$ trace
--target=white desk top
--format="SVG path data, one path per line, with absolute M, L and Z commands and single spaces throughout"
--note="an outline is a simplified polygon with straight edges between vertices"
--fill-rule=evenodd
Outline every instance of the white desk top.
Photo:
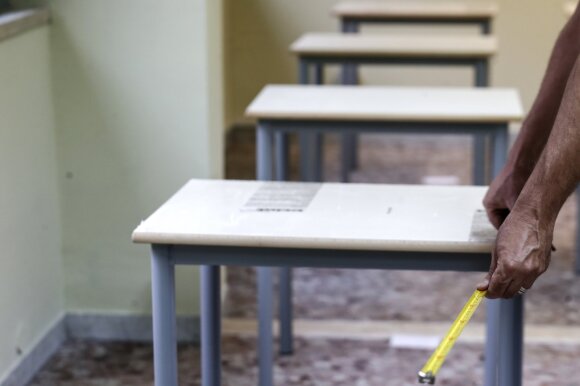
M 569 17 L 575 12 L 577 6 L 577 2 L 570 1 L 564 4 L 564 10 L 565 14 Z
M 325 33 L 309 33 L 304 35 L 292 44 L 290 50 L 294 53 L 302 55 L 319 55 L 364 56 L 387 57 L 391 56 L 402 57 L 415 57 L 420 56 L 468 58 L 479 57 L 489 57 L 497 52 L 497 38 L 489 36 L 450 36 L 384 35 Z
M 496 232 L 487 220 L 484 212 L 475 212 L 482 208 L 481 201 L 486 191 L 486 187 L 451 187 L 414 185 L 338 184 L 329 183 L 317 184 L 246 181 L 192 180 L 134 231 L 132 240 L 138 243 L 227 246 L 300 248 L 360 250 L 451 252 L 490 252 Z
M 246 110 L 246 116 L 255 118 L 269 119 L 356 120 L 375 120 L 420 122 L 429 121 L 452 122 L 506 122 L 522 120 L 523 112 L 518 92 L 513 89 L 479 88 L 403 87 L 367 86 L 270 85 L 265 87 Z
M 497 15 L 498 9 L 497 4 L 469 1 L 455 2 L 435 1 L 411 1 L 407 0 L 393 1 L 374 1 L 347 1 L 337 4 L 333 9 L 333 13 L 338 16 L 361 17 L 382 17 L 392 19 L 400 18 L 403 19 L 413 18 L 417 19 L 428 18 L 455 18 L 460 19 L 487 18 L 491 18 Z

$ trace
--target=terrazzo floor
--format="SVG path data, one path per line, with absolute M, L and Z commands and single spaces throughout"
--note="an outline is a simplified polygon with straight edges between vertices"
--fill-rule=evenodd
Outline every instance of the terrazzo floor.
M 296 316 L 303 319 L 408 320 L 428 322 L 450 320 L 480 278 L 481 274 L 322 269 L 296 269 L 294 279 Z M 416 384 L 415 373 L 429 355 L 428 351 L 393 348 L 386 340 L 375 340 L 298 338 L 295 356 L 278 358 L 276 364 L 276 385 L 404 386 Z M 468 184 L 471 171 L 470 140 L 464 137 L 406 136 L 362 136 L 360 168 L 351 175 L 353 182 L 420 183 L 425 176 L 455 176 L 461 184 Z M 147 344 L 91 342 L 68 342 L 37 375 L 29 386 L 85 386 L 152 385 L 152 347 Z M 526 322 L 553 325 L 580 325 L 580 282 L 572 273 L 576 207 L 571 198 L 566 204 L 558 221 L 554 243 L 558 249 L 549 270 L 527 295 Z M 525 353 L 524 386 L 580 386 L 580 381 L 573 371 L 580 360 L 580 345 L 551 345 L 527 344 Z M 253 337 L 230 335 L 223 338 L 223 385 L 242 386 L 256 384 L 256 362 Z M 477 344 L 460 344 L 454 351 L 439 376 L 438 385 L 469 386 L 482 384 L 482 346 Z M 228 317 L 251 318 L 255 316 L 254 270 L 242 268 L 232 268 L 227 270 L 228 292 L 224 312 Z M 254 179 L 254 138 L 252 130 L 237 130 L 230 133 L 227 143 L 227 179 Z M 198 348 L 183 344 L 180 348 L 180 385 L 199 385 Z M 325 179 L 332 182 L 338 179 L 336 138 L 328 138 L 325 155 Z M 296 148 L 292 147 L 292 176 L 296 177 Z M 476 320 L 484 321 L 484 312 L 477 312 Z
M 305 339 L 297 338 L 296 343 L 296 355 L 277 358 L 275 368 L 275 385 L 330 386 L 405 386 L 417 385 L 416 372 L 429 355 L 430 351 L 392 348 L 387 341 L 372 341 Z M 152 345 L 113 343 L 70 342 L 56 355 L 29 386 L 144 386 L 153 385 L 152 359 Z M 576 366 L 580 357 L 580 346 L 527 345 L 525 353 L 524 386 L 579 386 L 580 382 L 575 374 Z M 254 338 L 226 337 L 223 342 L 223 386 L 255 386 L 257 382 L 255 343 Z M 437 386 L 480 386 L 483 375 L 482 345 L 457 345 L 438 375 Z M 200 385 L 199 362 L 199 349 L 192 345 L 180 345 L 179 350 L 179 367 L 180 385 L 195 386 Z

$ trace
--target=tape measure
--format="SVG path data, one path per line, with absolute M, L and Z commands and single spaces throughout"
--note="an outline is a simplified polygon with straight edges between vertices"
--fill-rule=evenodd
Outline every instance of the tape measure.
M 423 368 L 418 373 L 418 379 L 420 384 L 435 384 L 435 377 L 453 346 L 456 342 L 463 330 L 486 295 L 486 291 L 482 291 L 476 290 L 471 296 L 459 314 L 444 338 L 429 359 Z

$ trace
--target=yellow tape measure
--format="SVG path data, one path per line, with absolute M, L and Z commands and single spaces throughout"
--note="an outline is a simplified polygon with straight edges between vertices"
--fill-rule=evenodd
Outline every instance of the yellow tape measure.
M 435 384 L 435 378 L 444 361 L 465 327 L 480 304 L 485 297 L 486 291 L 482 291 L 476 290 L 471 296 L 459 314 L 444 338 L 429 359 L 425 365 L 418 374 L 419 383 L 424 384 Z

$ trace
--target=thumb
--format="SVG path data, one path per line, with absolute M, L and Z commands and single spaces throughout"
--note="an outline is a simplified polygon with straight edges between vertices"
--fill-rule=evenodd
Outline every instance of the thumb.
M 488 288 L 491 274 L 488 273 L 483 280 L 478 283 L 477 285 L 477 289 L 480 291 L 486 291 Z
M 495 248 L 495 244 L 491 254 L 492 255 L 490 268 L 488 273 L 485 275 L 484 279 L 477 284 L 477 289 L 481 291 L 487 291 L 490 283 L 491 278 L 497 266 L 497 258 Z

